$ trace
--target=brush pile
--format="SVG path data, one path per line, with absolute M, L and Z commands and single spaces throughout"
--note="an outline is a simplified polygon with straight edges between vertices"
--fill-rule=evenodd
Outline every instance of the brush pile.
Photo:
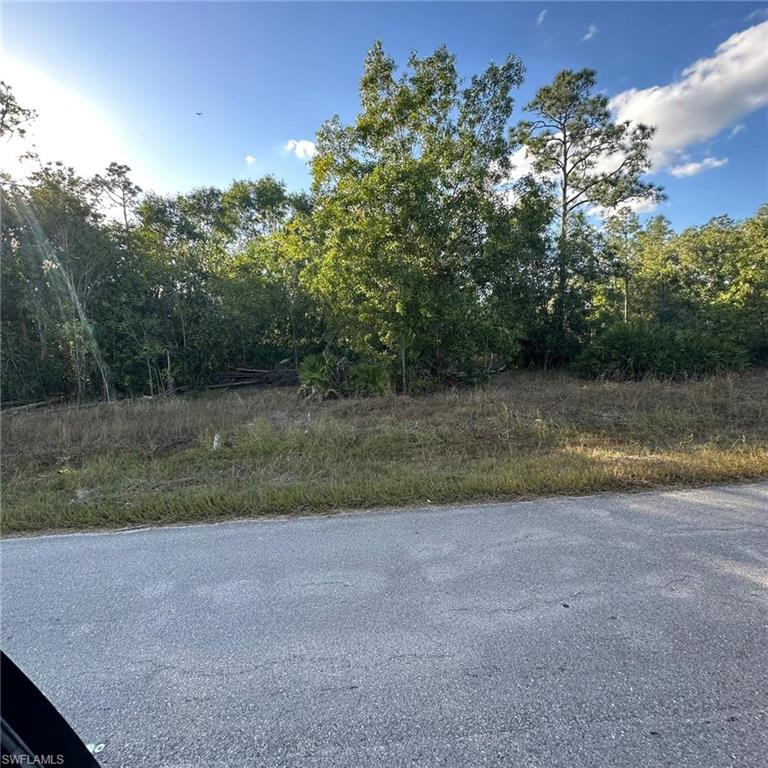
M 291 368 L 259 369 L 241 368 L 234 368 L 216 375 L 216 382 L 210 388 L 226 388 L 244 386 L 252 386 L 271 387 L 298 385 L 298 370 Z

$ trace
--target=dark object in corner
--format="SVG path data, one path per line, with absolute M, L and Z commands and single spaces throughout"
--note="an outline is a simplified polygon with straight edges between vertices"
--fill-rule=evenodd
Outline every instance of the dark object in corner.
M 54 706 L 4 652 L 0 651 L 0 753 L 4 764 L 49 765 L 64 766 L 70 768 L 99 768 L 99 764 L 67 722 Z

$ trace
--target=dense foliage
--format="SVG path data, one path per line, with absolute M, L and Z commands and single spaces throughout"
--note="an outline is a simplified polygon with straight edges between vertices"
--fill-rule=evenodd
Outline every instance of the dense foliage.
M 686 378 L 704 374 L 713 374 L 747 367 L 749 360 L 746 350 L 730 337 L 695 328 L 686 328 L 673 325 L 632 321 L 611 326 L 581 352 L 576 361 L 576 368 L 585 375 L 621 380 L 642 378 L 651 375 L 673 378 Z
M 463 83 L 451 54 L 443 47 L 424 59 L 413 55 L 402 72 L 377 43 L 367 57 L 360 88 L 361 111 L 350 125 L 334 117 L 318 130 L 311 194 L 294 194 L 272 176 L 173 196 L 145 193 L 134 184 L 128 167 L 113 163 L 102 175 L 87 179 L 58 163 L 42 163 L 22 182 L 0 175 L 2 274 L 2 401 L 151 394 L 210 383 L 220 371 L 239 366 L 298 368 L 307 392 L 323 395 L 370 394 L 392 389 L 415 392 L 454 382 L 476 382 L 505 367 L 571 364 L 593 376 L 689 375 L 768 362 L 768 205 L 743 222 L 723 217 L 676 234 L 660 215 L 642 225 L 630 209 L 636 201 L 662 194 L 643 180 L 652 128 L 613 123 L 592 71 L 562 73 L 527 106 L 536 119 L 512 125 L 514 91 L 523 81 L 524 67 L 514 56 Z M 0 83 L 0 135 L 22 134 L 33 113 L 17 104 L 9 87 Z M 511 157 L 520 145 L 533 156 L 535 173 L 511 182 Z M 610 213 L 601 221 L 586 215 L 596 206 Z

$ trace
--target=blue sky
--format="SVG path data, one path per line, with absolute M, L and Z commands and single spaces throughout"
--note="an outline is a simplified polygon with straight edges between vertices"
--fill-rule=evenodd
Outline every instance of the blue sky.
M 88 173 L 112 159 L 134 166 L 140 183 L 167 192 L 273 173 L 295 189 L 309 186 L 306 160 L 285 149 L 289 141 L 311 141 L 319 124 L 334 113 L 351 120 L 357 109 L 357 85 L 365 52 L 377 37 L 397 60 L 403 62 L 412 48 L 426 54 L 444 42 L 458 57 L 458 68 L 466 77 L 513 51 L 527 67 L 526 83 L 516 96 L 515 121 L 528 99 L 560 69 L 592 67 L 620 116 L 659 124 L 653 180 L 665 187 L 670 199 L 659 208 L 678 227 L 701 222 L 716 214 L 749 215 L 768 198 L 768 142 L 766 124 L 768 97 L 768 13 L 761 3 L 392 3 L 297 3 L 191 4 L 177 3 L 3 4 L 3 73 L 25 103 L 41 112 L 35 142 L 45 159 L 62 158 Z

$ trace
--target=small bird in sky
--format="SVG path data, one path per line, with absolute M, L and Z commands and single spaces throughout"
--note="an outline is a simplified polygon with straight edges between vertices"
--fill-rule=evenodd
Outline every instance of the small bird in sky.
M 202 116 L 203 114 L 203 112 L 198 111 L 198 112 L 194 113 L 198 116 Z

